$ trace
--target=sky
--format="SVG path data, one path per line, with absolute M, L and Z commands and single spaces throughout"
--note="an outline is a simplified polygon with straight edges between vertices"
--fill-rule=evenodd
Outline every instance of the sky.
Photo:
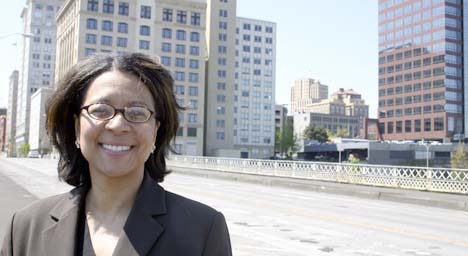
M 286 1 L 258 0 L 237 0 L 237 16 L 265 20 L 277 23 L 276 88 L 276 104 L 290 104 L 290 88 L 296 79 L 303 78 L 313 78 L 329 86 L 329 95 L 340 88 L 353 89 L 362 94 L 363 98 L 370 107 L 369 116 L 375 118 L 377 114 L 378 90 L 378 1 L 372 0 L 349 1 L 337 0 L 290 0 Z M 3 5 L 0 11 L 0 107 L 7 107 L 9 77 L 19 62 L 19 50 L 20 34 L 1 38 L 4 35 L 22 32 L 20 14 L 26 0 L 15 0 Z

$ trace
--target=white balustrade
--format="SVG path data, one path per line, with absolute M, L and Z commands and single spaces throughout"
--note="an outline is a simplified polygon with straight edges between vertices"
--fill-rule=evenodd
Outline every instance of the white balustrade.
M 169 155 L 167 162 L 168 166 L 199 169 L 213 170 L 217 171 L 281 177 L 327 181 L 377 186 L 401 188 L 442 192 L 468 194 L 468 170 L 462 169 L 436 168 L 399 166 L 369 165 L 357 164 L 296 161 L 270 160 L 223 158 L 191 156 Z

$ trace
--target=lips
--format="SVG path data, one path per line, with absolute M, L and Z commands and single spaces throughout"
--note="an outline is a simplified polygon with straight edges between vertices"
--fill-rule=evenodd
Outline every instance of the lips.
M 133 147 L 131 146 L 118 145 L 106 144 L 100 143 L 100 146 L 107 150 L 114 152 L 122 152 L 130 150 Z

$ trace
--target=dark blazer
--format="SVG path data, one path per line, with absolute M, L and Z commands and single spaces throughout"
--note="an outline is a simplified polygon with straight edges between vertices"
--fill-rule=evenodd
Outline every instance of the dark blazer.
M 114 255 L 198 256 L 228 256 L 232 255 L 229 235 L 224 216 L 219 212 L 205 205 L 166 191 L 146 174 L 124 227 L 124 233 L 119 240 Z M 19 211 L 13 216 L 9 228 L 6 232 L 2 248 L 0 252 L 0 256 L 51 255 L 73 255 L 75 248 L 75 236 L 80 198 L 86 193 L 85 189 L 78 187 L 67 193 L 40 200 Z

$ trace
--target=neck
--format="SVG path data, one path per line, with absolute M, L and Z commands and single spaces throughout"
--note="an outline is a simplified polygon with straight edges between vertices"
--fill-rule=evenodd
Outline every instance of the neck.
M 137 193 L 143 179 L 143 171 L 140 175 L 117 179 L 113 179 L 97 177 L 91 177 L 92 181 L 92 185 L 87 195 L 86 202 L 86 207 L 88 212 L 100 213 L 114 216 L 129 212 L 133 205 Z

